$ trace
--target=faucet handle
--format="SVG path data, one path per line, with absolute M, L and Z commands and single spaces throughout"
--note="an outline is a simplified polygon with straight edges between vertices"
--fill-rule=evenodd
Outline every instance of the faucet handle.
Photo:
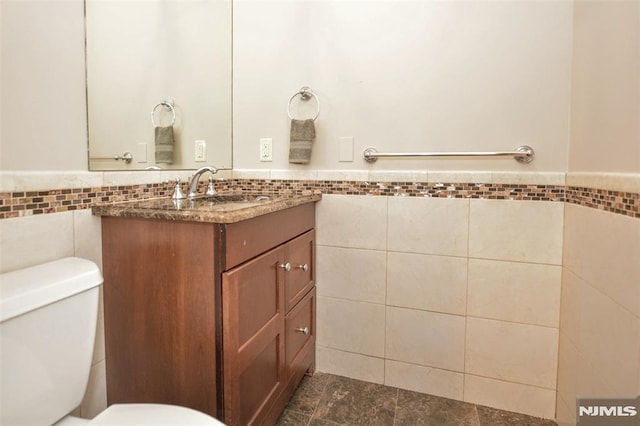
M 209 181 L 208 186 L 206 192 L 206 196 L 211 196 L 216 195 L 217 191 L 215 190 L 214 183 L 214 178 L 211 174 L 211 176 L 209 176 Z
M 172 195 L 172 199 L 185 199 L 186 197 L 183 191 L 182 191 L 180 179 L 178 176 L 175 180 L 175 184 L 174 191 Z

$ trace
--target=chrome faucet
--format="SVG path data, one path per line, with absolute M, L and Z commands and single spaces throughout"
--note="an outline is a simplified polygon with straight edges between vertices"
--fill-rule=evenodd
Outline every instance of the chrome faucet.
M 219 171 L 215 167 L 209 166 L 204 166 L 195 171 L 191 178 L 189 183 L 188 194 L 188 198 L 193 198 L 197 196 L 197 188 L 200 177 L 206 172 L 210 172 L 211 174 L 215 174 Z

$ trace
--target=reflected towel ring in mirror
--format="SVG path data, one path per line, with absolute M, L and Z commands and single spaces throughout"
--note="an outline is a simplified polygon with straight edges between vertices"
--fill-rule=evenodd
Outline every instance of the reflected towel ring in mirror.
M 298 96 L 300 96 L 301 100 L 306 101 L 313 97 L 317 105 L 317 109 L 316 113 L 313 118 L 314 122 L 319 115 L 320 111 L 320 104 L 319 99 L 315 93 L 307 86 L 303 86 L 300 90 L 293 95 L 289 100 L 287 108 L 288 117 L 293 120 L 294 119 L 291 113 L 291 104 L 294 99 Z
M 170 110 L 172 113 L 172 120 L 170 126 L 174 126 L 176 119 L 176 114 L 174 106 L 174 101 L 172 100 L 164 100 L 158 104 L 152 109 L 151 116 L 151 121 L 154 127 L 158 126 L 156 123 L 154 118 L 157 108 L 162 106 L 166 109 Z

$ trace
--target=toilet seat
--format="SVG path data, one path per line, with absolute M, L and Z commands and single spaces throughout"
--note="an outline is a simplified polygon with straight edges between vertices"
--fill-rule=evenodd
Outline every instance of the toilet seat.
M 170 426 L 178 426 L 213 425 L 224 426 L 224 424 L 212 417 L 201 412 L 188 408 L 174 405 L 156 404 L 115 404 L 110 406 L 94 418 L 88 424 L 92 426 L 96 425 L 107 426 L 158 426 L 163 425 Z

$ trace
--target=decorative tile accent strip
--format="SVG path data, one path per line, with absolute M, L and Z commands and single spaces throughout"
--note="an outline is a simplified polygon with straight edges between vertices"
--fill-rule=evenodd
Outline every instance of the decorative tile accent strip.
M 243 192 L 273 194 L 327 194 L 450 198 L 493 199 L 527 201 L 542 201 L 567 202 L 632 217 L 640 218 L 640 194 L 560 185 L 493 184 L 483 183 L 411 182 L 378 182 L 356 181 L 256 179 L 230 179 L 216 182 L 216 190 L 227 192 Z M 172 183 L 133 185 L 67 189 L 56 189 L 44 191 L 10 192 L 0 193 L 0 219 L 59 212 L 90 208 L 94 204 L 112 203 L 136 199 L 145 199 L 169 196 L 172 192 Z M 204 192 L 206 183 L 201 181 L 199 192 Z
M 11 192 L 0 193 L 0 219 L 12 218 L 16 217 L 78 210 L 90 208 L 94 204 L 120 202 L 132 199 L 141 199 L 163 197 L 171 194 L 171 184 L 147 184 L 145 185 L 115 186 L 88 188 L 58 189 L 39 191 Z
M 588 207 L 636 218 L 640 218 L 640 193 L 634 193 L 582 187 L 568 186 L 566 189 L 566 202 Z

